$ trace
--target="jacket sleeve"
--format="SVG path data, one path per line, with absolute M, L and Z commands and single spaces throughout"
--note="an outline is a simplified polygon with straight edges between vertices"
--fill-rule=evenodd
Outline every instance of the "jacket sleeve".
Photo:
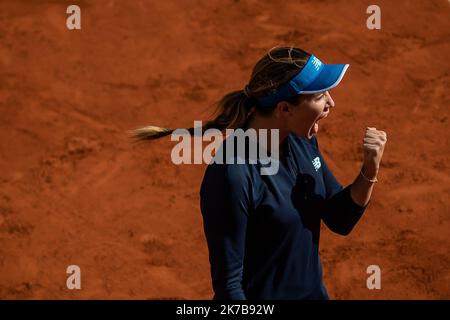
M 321 159 L 323 177 L 326 189 L 326 197 L 322 207 L 321 214 L 322 219 L 327 227 L 332 231 L 341 235 L 348 235 L 352 230 L 362 216 L 370 201 L 365 206 L 361 206 L 355 202 L 351 196 L 351 190 L 352 184 L 344 187 L 339 183 L 328 167 L 323 157 L 319 152 Z M 318 150 L 318 144 L 316 139 L 316 145 Z
M 202 213 L 204 230 L 208 246 L 213 290 L 215 294 L 213 300 L 242 300 L 246 299 L 242 286 L 243 266 L 245 247 L 245 241 L 249 202 L 249 190 L 248 185 L 245 181 L 245 176 L 236 172 L 230 174 L 230 167 L 226 165 L 213 164 L 208 166 L 202 184 L 200 195 L 200 204 Z

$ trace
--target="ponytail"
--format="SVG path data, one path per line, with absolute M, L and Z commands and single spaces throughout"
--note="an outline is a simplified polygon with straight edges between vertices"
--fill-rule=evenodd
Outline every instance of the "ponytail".
M 234 129 L 246 127 L 256 104 L 253 98 L 249 97 L 244 90 L 239 90 L 228 93 L 216 104 L 216 115 L 213 120 L 208 121 L 203 125 L 202 130 L 205 130 L 213 128 L 222 131 L 229 128 Z M 131 137 L 135 139 L 136 142 L 147 140 L 154 140 L 171 134 L 176 129 L 169 129 L 156 126 L 151 125 L 139 128 L 130 131 Z M 187 129 L 191 135 L 194 133 L 194 128 L 192 127 Z

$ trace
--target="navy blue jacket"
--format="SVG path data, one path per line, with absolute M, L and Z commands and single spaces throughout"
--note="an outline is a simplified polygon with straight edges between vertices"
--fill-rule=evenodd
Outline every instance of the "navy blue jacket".
M 351 185 L 344 188 L 336 179 L 327 166 L 319 150 L 316 138 L 306 139 L 290 134 L 279 147 L 285 150 L 285 156 L 276 175 L 260 175 L 260 164 L 208 164 L 200 190 L 200 200 L 204 230 L 208 246 L 213 290 L 215 300 L 232 299 L 329 299 L 322 280 L 322 268 L 319 256 L 319 241 L 321 220 L 333 231 L 342 235 L 348 235 L 362 215 L 368 204 L 364 208 L 353 201 L 350 194 Z

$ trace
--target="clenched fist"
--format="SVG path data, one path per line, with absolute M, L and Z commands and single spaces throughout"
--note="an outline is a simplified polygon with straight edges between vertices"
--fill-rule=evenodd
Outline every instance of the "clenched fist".
M 363 151 L 364 155 L 363 166 L 362 171 L 364 175 L 370 179 L 375 178 L 378 173 L 382 156 L 383 156 L 384 148 L 387 141 L 387 136 L 385 132 L 374 128 L 368 127 L 365 132 L 363 140 Z

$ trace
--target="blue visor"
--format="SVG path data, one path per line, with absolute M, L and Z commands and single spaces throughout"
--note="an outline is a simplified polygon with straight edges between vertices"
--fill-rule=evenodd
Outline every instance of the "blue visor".
M 337 86 L 342 79 L 349 65 L 350 64 L 325 64 L 313 55 L 311 55 L 302 70 L 292 79 L 288 83 L 284 84 L 270 94 L 260 97 L 255 97 L 260 107 L 270 107 L 275 105 L 279 102 L 290 98 L 298 94 L 311 94 L 329 90 Z

